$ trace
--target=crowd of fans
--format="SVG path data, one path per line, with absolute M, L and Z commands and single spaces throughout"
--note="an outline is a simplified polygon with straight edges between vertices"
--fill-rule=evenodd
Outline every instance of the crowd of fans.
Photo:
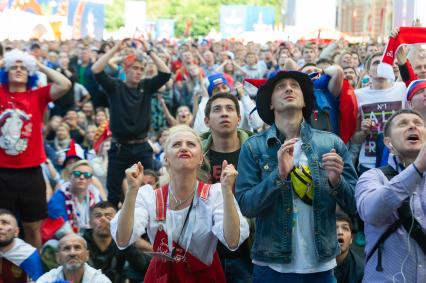
M 192 197 L 203 190 L 195 190 L 186 198 L 179 187 L 189 182 L 222 183 L 222 191 L 213 185 L 206 206 L 214 223 L 200 212 L 200 222 L 205 216 L 215 237 L 194 238 L 194 247 L 184 248 L 203 262 L 222 267 L 223 273 L 215 273 L 214 282 L 289 282 L 362 282 L 405 282 L 424 282 L 426 275 L 426 253 L 410 230 L 425 231 L 425 165 L 416 157 L 425 155 L 426 85 L 426 49 L 421 44 L 398 48 L 393 67 L 394 79 L 383 77 L 379 69 L 386 46 L 378 43 L 354 44 L 341 40 L 327 44 L 319 42 L 244 42 L 236 40 L 206 40 L 155 41 L 133 38 L 120 41 L 73 40 L 48 42 L 30 41 L 3 42 L 1 47 L 0 136 L 0 282 L 138 282 L 159 280 L 148 267 L 154 260 L 159 273 L 157 231 L 155 203 L 159 201 L 155 193 L 138 196 L 138 190 L 166 188 L 173 211 L 189 206 L 188 214 L 171 214 L 184 224 L 172 239 L 183 246 L 186 238 L 182 234 L 192 207 Z M 170 156 L 170 151 L 183 147 L 190 152 L 181 158 L 201 157 L 201 161 L 186 171 L 185 163 Z M 395 225 L 401 203 L 417 192 L 408 202 L 412 225 L 405 230 L 405 223 Z M 410 141 L 413 153 L 404 155 L 397 140 L 403 137 Z M 299 112 L 289 111 L 280 100 L 298 105 L 297 91 L 302 93 Z M 386 178 L 391 174 L 369 169 L 392 165 L 397 179 Z M 386 232 L 392 244 L 405 246 L 399 251 L 386 249 Z M 135 200 L 137 209 L 145 206 L 146 214 L 136 212 L 133 224 Z M 184 272 L 176 267 L 176 280 L 182 280 Z M 409 126 L 411 133 L 393 133 Z M 397 38 L 401 31 L 395 28 L 390 37 Z M 233 207 L 233 194 L 239 206 Z

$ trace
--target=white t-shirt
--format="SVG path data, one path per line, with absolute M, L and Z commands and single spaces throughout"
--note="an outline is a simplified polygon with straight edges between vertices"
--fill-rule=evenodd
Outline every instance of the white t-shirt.
M 366 139 L 362 145 L 359 157 L 359 164 L 369 168 L 374 168 L 376 160 L 376 143 L 377 135 L 383 131 L 385 123 L 392 114 L 403 108 L 403 98 L 406 92 L 406 87 L 404 83 L 400 82 L 395 82 L 391 88 L 380 90 L 374 90 L 369 87 L 367 87 L 355 90 L 358 106 L 358 111 L 363 119 L 370 118 L 375 124 L 370 135 Z
M 221 185 L 218 183 L 212 185 L 210 189 L 207 201 L 204 201 L 199 198 L 194 199 L 193 206 L 189 215 L 188 222 L 180 240 L 179 245 L 201 261 L 209 265 L 213 260 L 213 256 L 219 239 L 227 248 L 228 246 L 224 237 L 223 216 L 223 201 Z M 189 208 L 185 208 L 177 211 L 168 209 L 166 211 L 166 221 L 156 221 L 156 200 L 153 188 L 149 185 L 145 185 L 140 188 L 136 199 L 133 229 L 129 243 L 123 247 L 117 245 L 121 250 L 135 242 L 142 234 L 147 233 L 151 243 L 154 243 L 155 237 L 160 225 L 169 236 L 172 232 L 173 241 L 177 241 Z M 248 238 L 249 234 L 249 227 L 247 221 L 242 215 L 235 199 L 234 199 L 240 222 L 240 237 L 238 246 Z M 118 227 L 118 222 L 121 212 L 120 210 L 110 223 L 112 237 L 116 242 L 116 235 Z
M 314 231 L 314 222 L 313 207 L 305 203 L 293 192 L 293 214 L 292 237 L 292 258 L 290 263 L 270 263 L 253 260 L 253 263 L 262 266 L 267 266 L 276 271 L 282 273 L 296 273 L 303 274 L 323 272 L 333 269 L 336 265 L 336 261 L 334 258 L 331 260 L 323 263 L 319 263 L 315 246 Z M 307 165 L 308 161 L 306 156 L 301 149 L 301 140 L 295 143 L 294 152 L 294 162 L 295 166 L 303 165 Z

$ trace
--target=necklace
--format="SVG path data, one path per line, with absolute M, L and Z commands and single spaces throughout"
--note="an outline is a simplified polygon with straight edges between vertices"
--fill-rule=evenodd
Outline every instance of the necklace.
M 179 208 L 182 204 L 186 203 L 188 200 L 192 198 L 195 192 L 198 185 L 198 180 L 194 189 L 191 193 L 186 199 L 182 200 L 177 199 L 173 190 L 171 184 L 169 184 L 169 188 L 170 194 L 172 197 L 176 205 L 175 208 Z

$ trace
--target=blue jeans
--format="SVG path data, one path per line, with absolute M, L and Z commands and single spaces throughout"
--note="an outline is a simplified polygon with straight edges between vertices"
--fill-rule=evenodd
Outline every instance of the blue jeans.
M 251 283 L 252 281 L 253 265 L 251 261 L 250 257 L 245 258 L 247 257 L 227 258 L 221 257 L 220 259 L 225 275 L 227 283 Z
M 115 142 L 112 142 L 111 147 L 108 153 L 108 165 L 107 178 L 108 200 L 116 206 L 123 199 L 122 182 L 125 177 L 125 170 L 134 164 L 140 161 L 144 167 L 144 169 L 151 169 L 153 162 L 153 151 L 151 147 L 147 142 L 140 144 L 119 144 Z
M 253 283 L 277 283 L 281 282 L 302 283 L 332 283 L 336 282 L 332 270 L 322 272 L 306 274 L 288 273 L 281 273 L 274 270 L 266 266 L 254 265 L 253 274 Z

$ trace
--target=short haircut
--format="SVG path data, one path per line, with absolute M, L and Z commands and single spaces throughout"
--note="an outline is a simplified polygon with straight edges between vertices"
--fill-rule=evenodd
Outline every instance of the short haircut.
M 39 43 L 35 42 L 31 44 L 30 49 L 31 51 L 37 49 L 41 49 L 41 47 Z
M 339 221 L 346 222 L 350 225 L 349 226 L 352 233 L 353 227 L 352 222 L 349 216 L 346 214 L 342 212 L 337 212 L 336 215 L 336 222 Z
M 333 63 L 330 59 L 326 58 L 321 58 L 316 61 L 316 65 L 323 64 L 328 64 L 333 65 Z
M 316 67 L 318 66 L 314 63 L 307 63 L 303 65 L 300 69 L 300 71 L 304 69 L 306 67 L 313 66 L 311 67 Z
M 358 73 L 354 67 L 350 66 L 347 66 L 341 69 L 345 70 L 348 69 L 352 69 L 358 77 Z
M 302 55 L 306 49 L 310 49 L 315 51 L 316 47 L 315 45 L 311 43 L 307 43 L 303 48 L 302 51 Z
M 85 166 L 89 167 L 93 172 L 93 167 L 91 166 L 87 160 L 80 160 L 76 162 L 71 165 L 70 170 L 72 171 L 76 169 L 77 167 L 81 166 Z
M 59 241 L 57 253 L 61 251 L 61 248 L 66 239 L 69 238 L 73 237 L 77 238 L 82 241 L 84 246 L 86 250 L 88 249 L 87 242 L 83 237 L 78 234 L 72 233 L 71 234 L 67 234 L 62 237 Z
M 228 99 L 232 100 L 236 109 L 238 115 L 240 115 L 240 109 L 238 99 L 233 95 L 229 93 L 219 93 L 215 95 L 210 97 L 206 105 L 205 112 L 205 117 L 209 117 L 210 114 L 213 101 L 214 101 L 218 99 Z
M 423 119 L 422 115 L 418 112 L 411 109 L 403 109 L 399 110 L 390 116 L 388 120 L 385 124 L 384 129 L 384 137 L 390 137 L 391 131 L 392 121 L 398 116 L 402 114 L 412 114 L 416 115 L 421 118 L 420 119 L 424 120 Z
M 90 216 L 92 216 L 93 211 L 97 208 L 104 209 L 109 208 L 113 208 L 117 213 L 117 209 L 116 208 L 111 202 L 107 201 L 103 201 L 99 202 L 94 206 L 90 208 Z
M 15 218 L 16 224 L 17 222 L 16 216 L 11 212 L 11 211 L 7 209 L 1 208 L 0 211 L 0 215 L 8 215 L 12 217 L 14 220 Z
M 382 57 L 383 55 L 383 53 L 381 52 L 377 52 L 372 54 L 367 58 L 366 65 L 366 70 L 369 71 L 371 67 L 372 59 L 376 57 Z

